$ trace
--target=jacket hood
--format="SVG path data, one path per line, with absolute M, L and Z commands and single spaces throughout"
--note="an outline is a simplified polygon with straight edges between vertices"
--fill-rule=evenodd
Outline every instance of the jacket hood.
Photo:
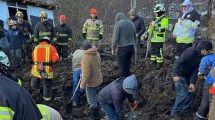
M 97 53 L 97 49 L 98 48 L 94 47 L 89 49 L 85 52 L 85 54 L 92 55 L 96 55 Z
M 124 13 L 117 13 L 115 17 L 115 22 L 119 21 L 123 19 L 127 19 L 127 18 Z

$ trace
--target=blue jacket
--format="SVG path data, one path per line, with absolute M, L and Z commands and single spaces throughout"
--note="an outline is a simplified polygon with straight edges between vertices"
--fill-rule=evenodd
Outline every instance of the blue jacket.
M 123 82 L 125 78 L 118 78 L 118 79 L 112 82 L 105 87 L 99 92 L 98 97 L 98 102 L 103 103 L 113 104 L 115 108 L 119 120 L 125 120 L 125 117 L 123 109 L 123 103 L 126 98 L 128 98 L 129 102 L 132 103 L 135 101 L 132 95 L 126 93 L 123 89 Z
M 10 45 L 7 38 L 7 30 L 3 29 L 5 30 L 3 30 L 6 36 L 2 37 L 0 37 L 0 48 L 4 48 L 2 49 L 7 48 L 7 50 L 10 46 Z
M 202 74 L 206 74 L 207 68 L 207 67 L 211 67 L 211 69 L 209 73 L 210 73 L 213 67 L 214 69 L 215 65 L 215 54 L 210 54 L 212 55 L 208 55 L 202 58 L 202 59 L 199 66 L 199 73 Z M 215 79 L 211 77 L 210 74 L 208 74 L 206 78 L 205 82 L 209 84 L 213 84 L 214 80 Z
M 8 32 L 8 41 L 10 44 L 10 49 L 13 50 L 22 48 L 23 44 L 25 44 L 25 38 L 21 30 L 17 28 L 18 29 L 12 30 L 14 29 L 9 29 Z

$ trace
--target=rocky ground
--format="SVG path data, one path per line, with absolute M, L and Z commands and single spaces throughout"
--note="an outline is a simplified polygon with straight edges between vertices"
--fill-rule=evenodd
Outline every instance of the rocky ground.
M 138 105 L 138 109 L 134 113 L 134 120 L 168 120 L 171 108 L 173 105 L 175 97 L 174 85 L 172 80 L 171 73 L 172 68 L 173 64 L 173 47 L 169 46 L 165 46 L 165 60 L 164 65 L 161 69 L 157 70 L 151 65 L 149 60 L 144 60 L 144 53 L 142 53 L 142 59 L 135 65 L 133 61 L 131 66 L 132 66 L 131 70 L 133 74 L 137 75 L 140 85 L 138 92 L 138 100 L 137 98 Z M 42 96 L 39 91 L 35 91 L 31 89 L 30 84 L 30 73 L 31 65 L 27 64 L 17 71 L 18 76 L 24 80 L 24 87 L 29 91 L 36 103 L 40 103 L 45 104 L 54 108 L 62 115 L 65 120 L 89 120 L 89 111 L 85 95 L 81 97 L 81 100 L 78 108 L 73 108 L 72 114 L 66 114 L 65 109 L 65 105 L 69 100 L 72 95 L 71 91 L 72 87 L 72 64 L 71 59 L 69 60 L 61 61 L 54 65 L 55 74 L 54 77 L 54 85 L 52 93 L 53 99 L 49 102 L 43 101 Z M 102 60 L 102 71 L 104 82 L 101 87 L 101 88 L 109 83 L 118 77 L 118 69 L 116 59 L 115 57 L 103 57 Z M 201 91 L 202 85 L 202 81 L 197 79 L 196 95 L 195 100 L 192 107 L 193 109 L 193 113 L 183 116 L 183 120 L 192 120 L 193 115 L 198 107 L 200 100 Z M 125 103 L 125 112 L 128 117 L 129 114 L 128 104 Z M 102 119 L 106 119 L 104 117 L 104 113 L 101 109 L 101 113 Z

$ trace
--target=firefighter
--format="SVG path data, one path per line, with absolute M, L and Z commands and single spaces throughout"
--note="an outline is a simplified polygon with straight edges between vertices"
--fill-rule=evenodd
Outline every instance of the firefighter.
M 41 79 L 44 83 L 43 92 L 43 99 L 46 101 L 50 101 L 51 99 L 51 92 L 52 86 L 53 80 L 52 82 L 53 76 L 53 63 L 57 62 L 59 59 L 59 57 L 55 47 L 49 44 L 52 43 L 48 37 L 45 37 L 39 40 L 40 44 L 35 47 L 32 54 L 32 57 L 34 64 L 32 67 L 31 74 L 32 74 L 31 85 L 34 89 L 39 89 L 40 85 L 40 83 Z
M 22 50 L 22 59 L 24 64 L 25 62 L 26 55 L 28 58 L 30 63 L 32 60 L 31 55 L 33 48 L 32 44 L 33 40 L 32 42 L 33 34 L 34 32 L 31 24 L 27 21 L 23 20 L 24 15 L 21 11 L 17 11 L 16 15 L 15 15 L 17 19 L 18 24 L 17 25 L 18 28 L 22 31 L 26 41 L 25 45 L 23 45 Z
M 151 23 L 147 32 L 147 34 L 151 33 L 152 34 L 151 43 L 151 60 L 153 64 L 154 65 L 156 66 L 157 64 L 157 69 L 158 69 L 162 66 L 163 62 L 163 45 L 165 41 L 166 37 L 166 31 L 168 28 L 168 24 L 169 20 L 168 19 L 165 15 L 165 8 L 163 4 L 156 4 L 154 8 L 154 12 L 156 16 L 156 17 Z
M 49 37 L 53 45 L 54 43 L 55 45 L 56 40 L 57 40 L 55 31 L 53 25 L 49 22 L 48 21 L 48 16 L 46 12 L 41 12 L 39 16 L 41 20 L 41 22 L 37 23 L 35 27 L 34 34 L 34 44 L 36 45 L 38 44 L 38 40 L 42 39 L 42 38 L 47 36 L 48 37 Z
M 97 10 L 95 8 L 91 8 L 93 9 L 90 9 L 90 19 L 87 19 L 84 24 L 83 27 L 83 32 L 82 30 L 83 36 L 83 38 L 86 40 L 90 41 L 92 43 L 93 47 L 94 45 L 97 46 L 99 40 L 102 40 L 103 36 L 103 26 L 102 21 L 98 19 L 97 14 L 96 16 Z
M 66 19 L 66 16 L 64 15 L 60 15 L 59 18 L 59 23 L 56 27 L 57 38 L 57 42 L 56 42 L 55 46 L 59 55 L 61 56 L 59 57 L 66 58 L 67 58 L 69 54 L 68 51 L 68 45 L 70 41 L 71 43 L 72 39 L 72 31 L 70 26 L 65 23 Z

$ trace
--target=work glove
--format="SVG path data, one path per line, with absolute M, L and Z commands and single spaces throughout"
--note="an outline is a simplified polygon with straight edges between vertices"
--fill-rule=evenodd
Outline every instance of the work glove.
M 129 107 L 130 105 L 130 111 L 132 112 L 136 110 L 137 106 L 136 100 L 134 103 L 130 103 Z
M 203 74 L 199 72 L 198 73 L 198 77 L 203 80 L 207 79 L 206 78 L 205 74 Z
M 86 37 L 86 33 L 82 33 L 82 35 L 85 41 Z
M 79 97 L 83 95 L 85 91 L 85 89 L 83 88 L 79 88 Z
M 102 40 L 103 39 L 103 35 L 99 34 L 99 40 Z

